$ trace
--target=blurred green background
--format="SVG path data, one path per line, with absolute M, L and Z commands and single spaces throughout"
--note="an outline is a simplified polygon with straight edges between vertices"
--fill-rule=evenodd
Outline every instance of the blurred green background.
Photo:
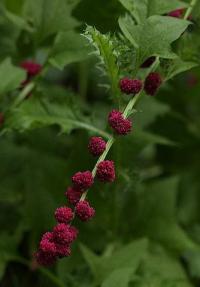
M 105 185 L 97 182 L 89 193 L 89 199 L 96 210 L 95 219 L 86 224 L 75 222 L 80 231 L 78 239 L 74 245 L 71 257 L 61 260 L 51 268 L 47 269 L 36 266 L 32 256 L 36 249 L 42 233 L 52 228 L 55 223 L 53 215 L 55 208 L 66 203 L 64 193 L 73 173 L 79 170 L 92 169 L 96 161 L 88 154 L 87 147 L 89 138 L 97 129 L 101 132 L 107 129 L 106 119 L 108 111 L 112 109 L 114 104 L 107 90 L 98 84 L 105 82 L 96 66 L 97 60 L 96 56 L 87 56 L 92 47 L 83 45 L 84 38 L 79 35 L 84 31 L 86 23 L 95 27 L 102 33 L 119 33 L 118 18 L 126 12 L 124 8 L 118 0 L 84 0 L 80 1 L 66 0 L 0 0 L 0 112 L 5 115 L 5 122 L 1 125 L 0 152 L 0 287 L 84 287 L 88 286 L 117 287 L 181 287 L 200 286 L 200 92 L 200 69 L 196 68 L 177 76 L 163 86 L 155 98 L 144 96 L 137 108 L 138 112 L 134 117 L 134 132 L 125 138 L 120 138 L 113 147 L 108 158 L 116 161 L 117 177 L 116 183 Z M 44 66 L 44 73 L 37 80 L 37 86 L 32 95 L 16 110 L 11 106 L 19 91 L 16 91 L 18 81 L 25 76 L 19 66 L 24 59 L 33 59 Z M 187 36 L 192 46 L 193 40 L 190 29 Z M 196 29 L 199 34 L 200 22 L 196 22 Z M 196 52 L 200 55 L 200 49 Z

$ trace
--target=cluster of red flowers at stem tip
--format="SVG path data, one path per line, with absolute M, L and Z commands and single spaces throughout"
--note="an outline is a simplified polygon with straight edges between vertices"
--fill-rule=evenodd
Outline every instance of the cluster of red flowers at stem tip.
M 71 179 L 72 184 L 67 189 L 65 195 L 67 199 L 69 206 L 65 205 L 56 209 L 55 212 L 56 225 L 51 231 L 44 234 L 41 239 L 38 250 L 35 255 L 37 262 L 41 265 L 47 266 L 52 264 L 59 258 L 71 256 L 71 246 L 78 235 L 78 230 L 71 224 L 76 217 L 83 222 L 89 221 L 95 214 L 95 210 L 86 199 L 87 192 L 93 185 L 95 177 L 101 182 L 110 183 L 115 180 L 115 163 L 111 160 L 105 160 L 107 144 L 103 138 L 95 136 L 90 138 L 88 146 L 89 153 L 95 157 L 99 156 L 100 157 L 92 172 L 88 170 L 84 171 L 79 171 L 74 174 Z M 150 73 L 147 77 L 144 83 L 141 80 L 135 79 L 124 78 L 120 80 L 119 85 L 122 93 L 135 95 L 141 92 L 143 85 L 145 90 L 149 95 L 154 95 L 157 91 L 162 82 L 159 73 Z M 131 132 L 132 126 L 132 122 L 127 118 L 127 114 L 117 110 L 112 110 L 108 116 L 108 123 L 115 135 L 126 135 Z

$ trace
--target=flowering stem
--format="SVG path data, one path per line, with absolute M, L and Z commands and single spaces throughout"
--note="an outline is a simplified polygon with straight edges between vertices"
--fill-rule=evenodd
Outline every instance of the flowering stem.
M 112 146 L 115 141 L 114 134 L 113 136 L 109 136 L 109 138 L 107 142 L 105 151 L 103 153 L 99 158 L 96 163 L 92 171 L 93 178 L 95 178 L 98 164 L 105 159 Z M 123 114 L 124 118 L 127 118 L 130 114 L 132 112 L 133 108 L 136 104 L 143 94 L 143 88 L 139 93 L 132 98 L 130 100 L 124 110 Z M 149 71 L 149 73 L 154 70 L 156 69 L 159 64 L 159 57 L 156 57 L 156 61 L 155 62 L 152 66 Z M 88 191 L 88 190 L 86 190 L 82 195 L 80 199 L 80 201 L 86 200 L 85 199 L 87 195 Z
M 100 156 L 95 165 L 92 171 L 92 174 L 94 178 L 96 175 L 97 167 L 99 163 L 105 159 L 112 146 L 115 141 L 115 140 L 114 136 L 110 136 L 109 140 L 107 141 L 106 148 L 102 155 Z M 124 117 L 127 118 L 129 114 L 130 113 L 137 102 L 142 94 L 142 92 L 140 92 L 134 97 L 130 100 L 125 109 L 123 113 Z M 81 197 L 80 200 L 81 201 L 85 200 L 86 196 L 87 196 L 88 190 L 84 192 Z
M 197 0 L 192 0 L 188 8 L 187 9 L 183 19 L 186 19 L 184 20 L 188 19 L 188 18 L 190 15 L 193 9 L 197 2 Z

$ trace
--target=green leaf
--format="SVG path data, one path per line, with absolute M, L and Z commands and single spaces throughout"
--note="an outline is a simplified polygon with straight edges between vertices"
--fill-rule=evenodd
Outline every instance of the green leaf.
M 179 58 L 169 61 L 168 65 L 168 69 L 166 71 L 162 71 L 165 73 L 165 79 L 166 81 L 181 73 L 189 70 L 193 68 L 198 66 L 198 63 L 188 61 L 184 61 Z
M 149 253 L 144 260 L 141 265 L 139 278 L 137 278 L 138 284 L 135 285 L 138 287 L 146 287 L 150 286 L 163 287 L 168 287 L 172 286 L 177 287 L 192 287 L 187 277 L 187 275 L 181 263 L 171 254 L 166 252 L 161 246 L 157 245 L 153 245 Z M 151 285 L 148 283 L 151 282 Z
M 96 133 L 108 137 L 108 134 L 102 131 L 91 124 L 89 119 L 83 117 L 81 113 L 75 108 L 71 106 L 66 102 L 61 101 L 59 104 L 58 100 L 54 102 L 50 102 L 46 99 L 38 99 L 35 95 L 30 100 L 25 101 L 18 107 L 14 109 L 6 116 L 5 130 L 17 130 L 21 132 L 33 129 L 45 127 L 45 126 L 58 125 L 62 132 L 70 133 L 74 129 L 82 129 L 87 130 L 91 133 Z
M 6 14 L 7 14 L 7 12 L 3 5 L 0 4 L 0 36 L 1 34 L 0 41 L 0 48 L 1 46 L 0 53 L 0 59 L 4 60 L 6 57 L 10 57 L 17 52 L 17 47 L 16 42 L 20 33 L 20 27 L 12 22 Z
M 177 9 L 186 8 L 188 7 L 188 3 L 182 1 L 176 0 L 171 1 L 161 0 L 149 0 L 149 7 L 148 16 L 155 15 L 160 15 L 165 14 L 172 11 Z
M 154 98 L 144 95 L 138 103 L 137 108 L 137 112 L 134 116 L 134 121 L 137 129 L 138 127 L 143 129 L 152 124 L 159 116 L 163 116 L 167 113 L 170 112 L 170 107 L 165 103 L 163 103 Z
M 22 237 L 24 230 L 24 226 L 22 225 L 18 227 L 10 234 L 4 231 L 5 232 L 1 232 L 0 239 L 0 279 L 2 279 L 6 269 L 6 267 L 9 261 L 12 260 L 13 257 L 17 256 L 17 247 Z
M 187 21 L 165 16 L 152 16 L 139 25 L 135 25 L 134 22 L 127 18 L 119 18 L 119 24 L 121 29 L 126 38 L 132 43 L 136 50 L 137 62 L 137 67 L 139 67 L 148 57 L 153 56 L 158 56 L 162 58 L 166 58 L 170 59 L 176 58 L 176 54 L 172 52 L 171 45 L 174 41 L 178 39 L 188 26 L 191 23 Z
M 124 7 L 130 12 L 137 22 L 137 23 L 141 23 L 142 22 L 147 18 L 154 15 L 162 15 L 174 10 L 187 7 L 189 5 L 186 3 L 181 1 L 175 0 L 171 1 L 161 0 L 119 0 Z
M 70 31 L 66 32 L 59 32 L 57 36 L 51 52 L 50 53 L 50 58 L 49 60 L 51 64 L 57 68 L 62 69 L 67 65 L 72 63 L 74 62 L 78 62 L 86 59 L 87 58 L 90 51 L 87 41 L 80 35 L 79 34 L 74 32 L 75 31 Z
M 118 82 L 119 82 L 119 68 L 117 63 L 117 59 L 118 55 L 116 51 L 110 36 L 111 35 L 107 35 L 101 34 L 98 30 L 88 25 L 85 34 L 86 38 L 88 39 L 90 43 L 95 49 L 95 55 L 97 55 L 100 61 L 98 65 L 98 67 L 102 73 L 102 75 L 106 75 L 108 77 L 110 85 L 111 93 L 112 97 L 117 101 L 119 101 L 120 94 Z
M 16 13 L 20 14 L 22 10 L 23 5 L 25 1 L 26 0 L 20 0 L 16 1 L 10 0 L 5 0 L 5 4 L 7 9 L 12 12 L 15 13 Z
M 139 239 L 141 240 L 134 241 L 124 246 L 109 257 L 99 256 L 96 255 L 85 246 L 81 245 L 81 250 L 85 259 L 90 267 L 94 276 L 95 276 L 95 280 L 99 283 L 106 279 L 110 280 L 109 278 L 113 277 L 112 273 L 117 270 L 126 269 L 131 269 L 133 274 L 137 269 L 141 261 L 144 257 L 147 251 L 148 241 L 145 239 Z
M 33 23 L 33 27 L 35 30 L 36 35 L 35 36 L 38 42 L 42 41 L 49 36 L 56 33 L 60 31 L 65 31 L 70 30 L 77 26 L 78 22 L 70 15 L 74 7 L 71 1 L 65 0 L 37 0 L 33 1 L 31 0 L 27 0 L 24 5 L 24 17 Z M 77 1 L 74 2 L 77 3 Z
M 102 287 L 128 287 L 128 284 L 131 279 L 131 276 L 133 272 L 133 270 L 130 266 L 130 268 L 124 268 L 118 269 L 112 272 L 103 282 Z
M 178 224 L 176 217 L 176 205 L 178 186 L 178 178 L 174 177 L 163 180 L 157 181 L 146 185 L 143 192 L 141 192 L 139 197 L 140 207 L 139 209 L 141 213 L 138 218 L 139 220 L 137 223 L 142 236 L 148 236 L 152 239 L 160 242 L 169 248 L 172 249 L 179 254 L 187 250 L 198 250 L 198 246 L 191 240 L 187 234 Z
M 15 89 L 20 87 L 21 82 L 26 79 L 26 72 L 21 69 L 17 67 L 16 67 L 11 63 L 11 59 L 10 58 L 6 58 L 0 65 L 0 80 L 1 78 L 0 87 L 0 95 L 7 93 L 7 92 L 15 90 Z

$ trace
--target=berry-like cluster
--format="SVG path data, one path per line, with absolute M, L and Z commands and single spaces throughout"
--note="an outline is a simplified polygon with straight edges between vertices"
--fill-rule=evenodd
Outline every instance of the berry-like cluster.
M 39 264 L 47 266 L 53 264 L 57 258 L 68 257 L 71 253 L 71 245 L 78 236 L 78 230 L 71 224 L 75 217 L 84 222 L 88 221 L 95 216 L 95 210 L 86 199 L 88 189 L 92 187 L 95 177 L 100 181 L 106 183 L 113 182 L 115 179 L 115 166 L 113 161 L 109 160 L 105 160 L 107 144 L 105 140 L 101 137 L 91 137 L 89 141 L 88 149 L 92 156 L 100 156 L 100 157 L 93 171 L 80 171 L 74 174 L 71 179 L 72 183 L 70 187 L 67 188 L 65 195 L 71 207 L 65 206 L 60 207 L 55 210 L 55 218 L 57 223 L 51 232 L 48 232 L 43 235 L 39 245 L 39 248 L 36 254 L 36 259 Z M 132 128 L 132 122 L 127 117 L 127 113 L 116 110 L 112 110 L 108 116 L 108 123 L 115 135 L 126 135 L 130 133 Z M 142 90 L 143 85 L 142 81 L 136 79 L 122 78 L 119 83 L 122 92 L 126 94 L 131 94 L 134 96 Z M 153 95 L 156 93 L 162 81 L 160 75 L 157 73 L 150 73 L 146 79 L 144 85 L 144 89 L 148 94 Z

